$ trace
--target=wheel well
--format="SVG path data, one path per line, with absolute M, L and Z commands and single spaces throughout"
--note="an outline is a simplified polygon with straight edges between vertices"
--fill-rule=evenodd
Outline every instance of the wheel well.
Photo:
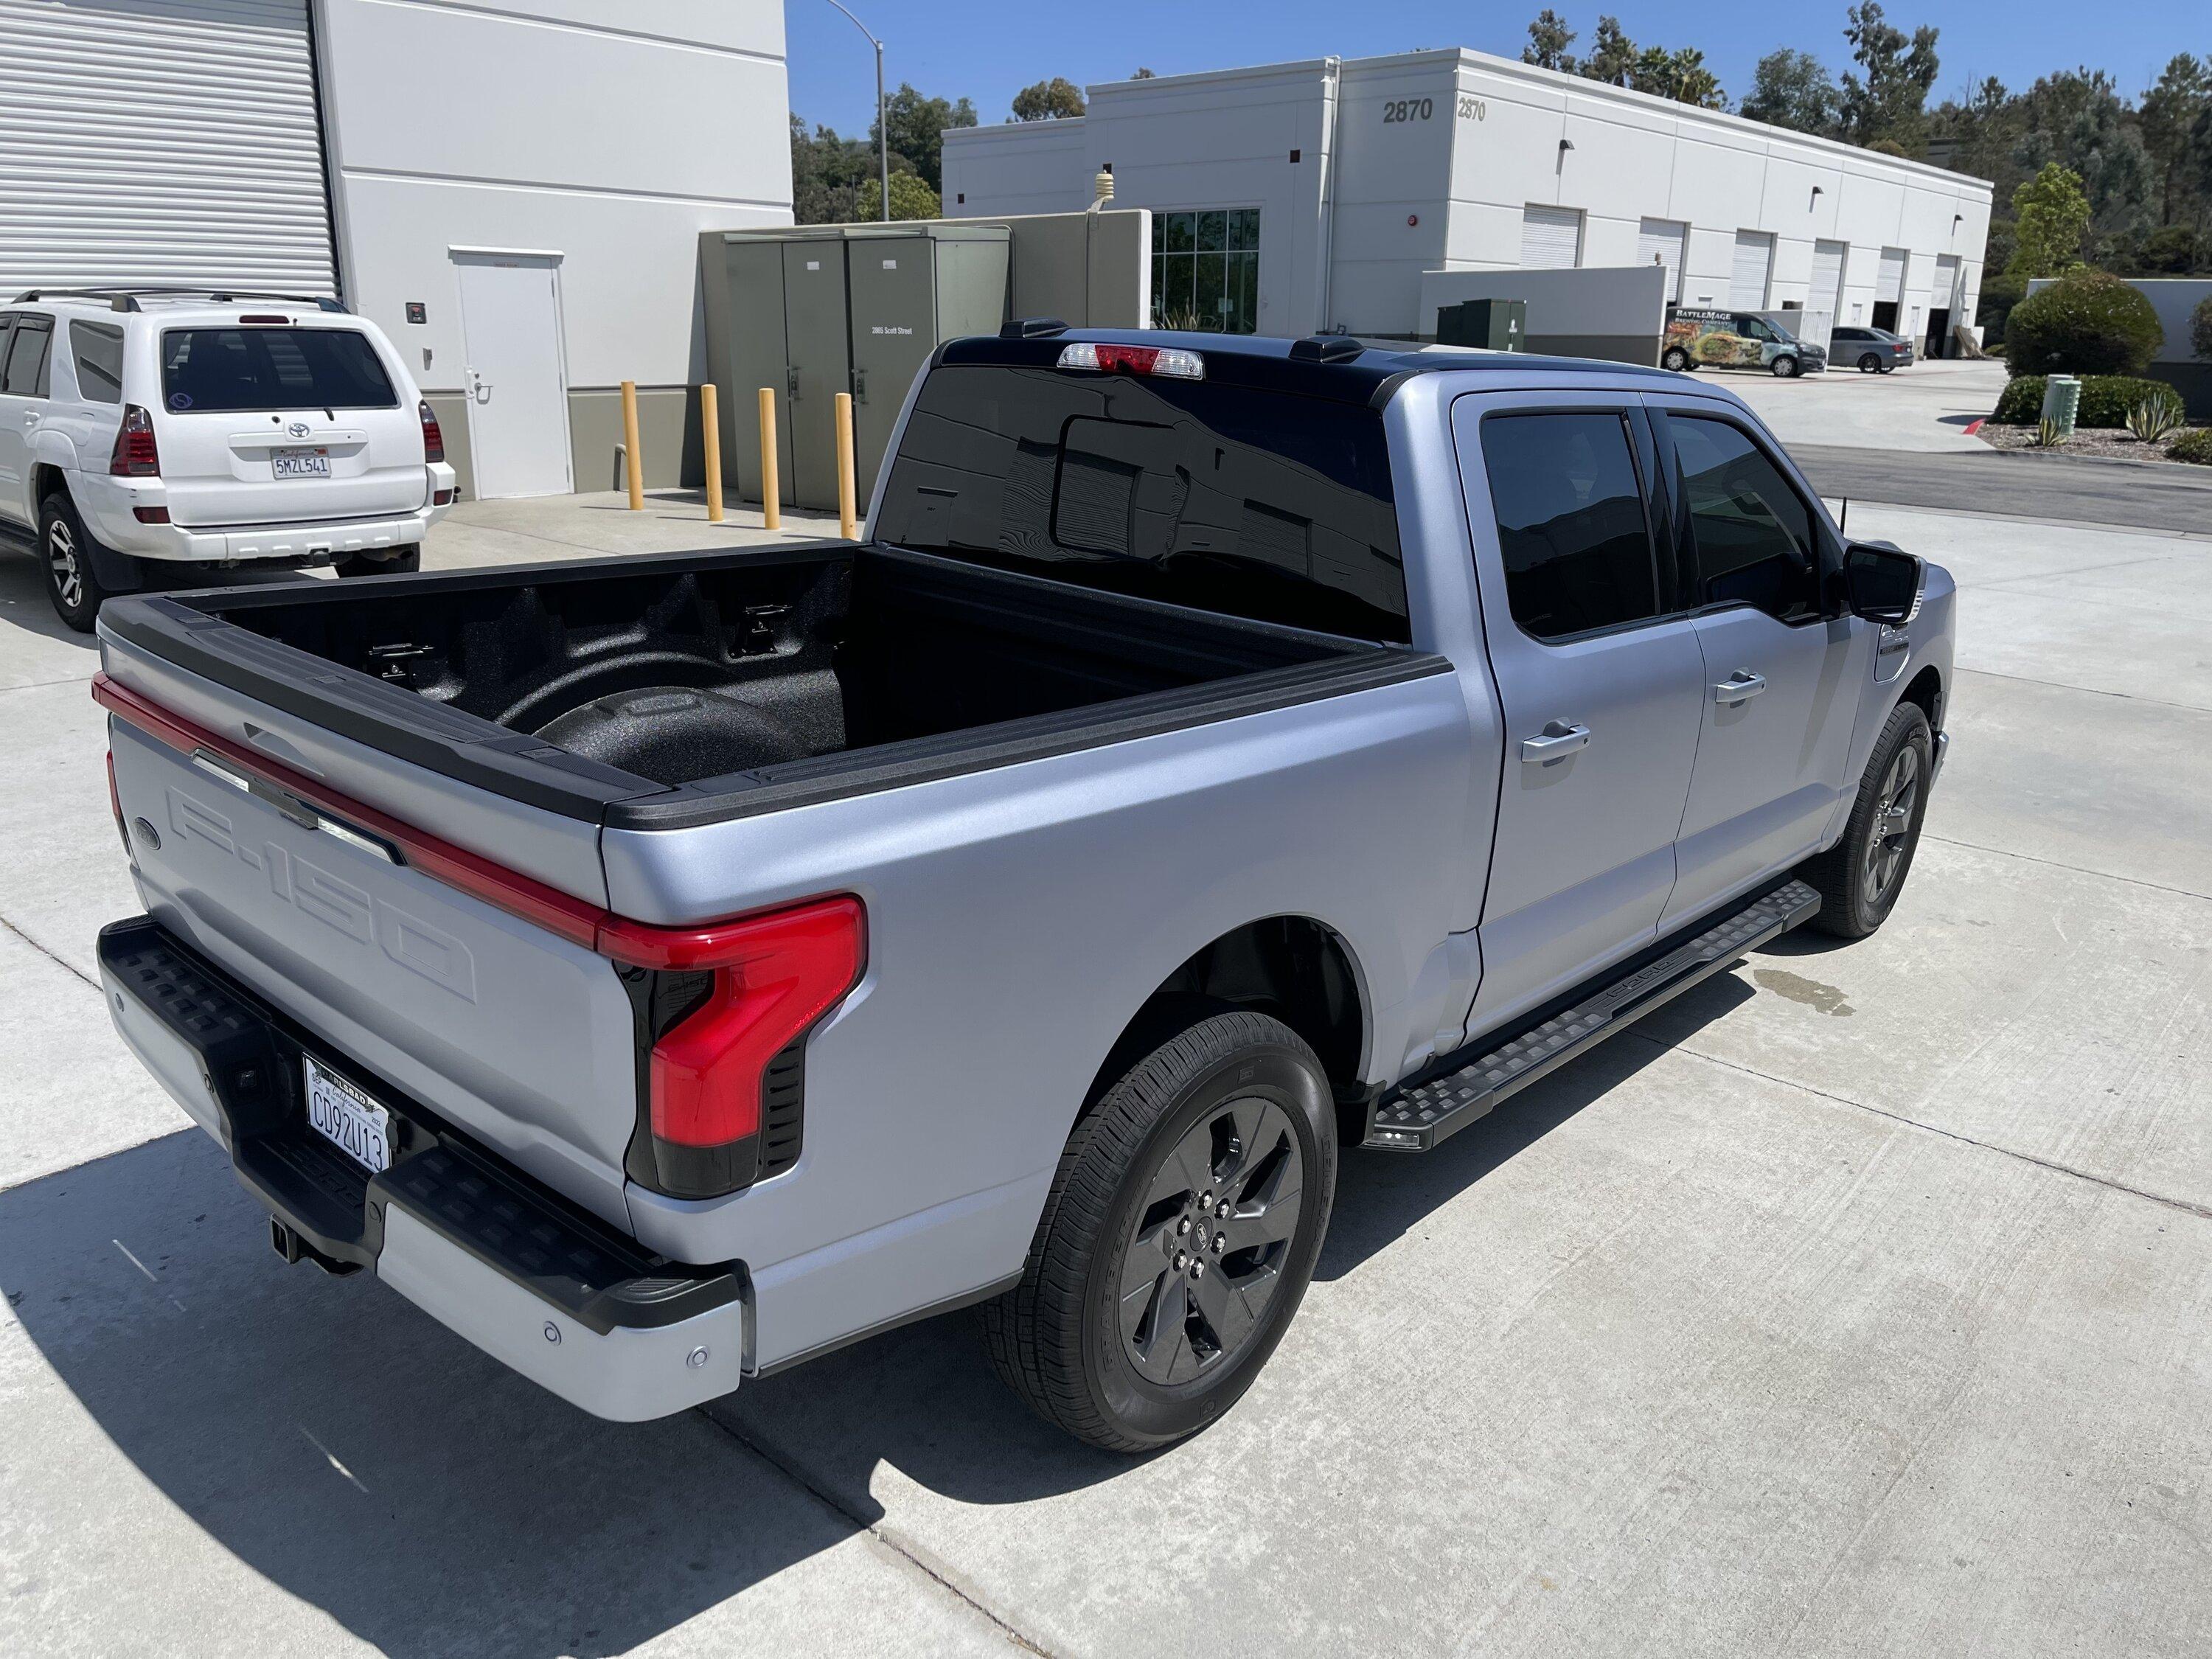
M 32 468 L 29 495 L 32 502 L 42 504 L 49 495 L 67 493 L 66 477 L 62 469 L 50 463 L 40 463 Z
M 1923 669 L 1906 688 L 1899 699 L 1900 702 L 1912 702 L 1920 707 L 1928 720 L 1931 731 L 1941 732 L 1942 681 L 1938 671 L 1932 665 Z
M 1357 1092 L 1365 1036 L 1364 1010 L 1351 954 L 1336 933 L 1312 918 L 1285 915 L 1255 921 L 1232 930 L 1198 951 L 1167 976 L 1125 1027 L 1100 1069 L 1090 1097 L 1093 1100 L 1137 1059 L 1206 1014 L 1237 1007 L 1267 1013 L 1291 1028 L 1313 1048 L 1340 1099 Z

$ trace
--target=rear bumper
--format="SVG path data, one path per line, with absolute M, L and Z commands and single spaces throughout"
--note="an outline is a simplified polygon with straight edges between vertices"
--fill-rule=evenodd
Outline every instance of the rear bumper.
M 267 559 L 313 562 L 350 554 L 416 544 L 450 511 L 455 480 L 450 465 L 429 464 L 423 507 L 410 512 L 326 520 L 308 520 L 273 525 L 201 526 L 141 523 L 134 509 L 168 506 L 170 497 L 161 479 L 114 478 L 88 473 L 71 479 L 78 505 L 100 542 L 114 550 L 143 558 L 198 562 L 230 562 Z M 442 492 L 447 504 L 431 505 Z
M 692 1267 L 652 1255 L 444 1127 L 387 1085 L 320 1046 L 143 916 L 103 928 L 97 950 L 103 988 L 118 1033 L 185 1109 L 230 1152 L 239 1180 L 282 1226 L 337 1272 L 365 1267 L 486 1352 L 593 1415 L 626 1422 L 664 1416 L 734 1390 L 744 1360 L 748 1287 L 741 1266 Z M 392 1164 L 373 1176 L 307 1126 L 300 1097 L 301 1053 L 357 1078 L 393 1112 Z

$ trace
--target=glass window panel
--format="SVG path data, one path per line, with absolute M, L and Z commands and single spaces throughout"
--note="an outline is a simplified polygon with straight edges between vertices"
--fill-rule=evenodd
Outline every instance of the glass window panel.
M 1688 416 L 1669 416 L 1696 546 L 1698 602 L 1703 605 L 1747 603 L 1790 623 L 1820 615 L 1818 564 L 1809 511 L 1778 470 L 1739 429 L 1720 422 Z
M 1162 246 L 1170 253 L 1192 252 L 1195 233 L 1195 215 L 1188 213 L 1170 213 L 1160 216 L 1158 228 L 1162 236 Z
M 1553 639 L 1639 621 L 1660 614 L 1655 561 L 1640 485 L 1623 418 L 1616 413 L 1492 416 L 1481 423 L 1481 444 L 1504 565 L 1509 606 L 1516 623 L 1538 639 Z
M 1224 327 L 1227 295 L 1224 279 L 1224 256 L 1218 253 L 1200 253 L 1195 259 L 1194 290 L 1200 327 L 1217 331 Z
M 1229 248 L 1233 251 L 1257 251 L 1259 245 L 1259 229 L 1260 210 L 1255 208 L 1236 210 L 1231 213 L 1229 231 Z
M 1200 252 L 1219 252 L 1224 248 L 1226 240 L 1227 213 L 1221 210 L 1209 210 L 1197 215 L 1197 246 Z

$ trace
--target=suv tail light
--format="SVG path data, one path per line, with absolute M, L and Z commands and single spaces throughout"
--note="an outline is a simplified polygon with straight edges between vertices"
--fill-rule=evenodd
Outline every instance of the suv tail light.
M 125 406 L 122 422 L 111 453 L 110 474 L 119 477 L 159 477 L 161 469 L 159 453 L 151 416 L 145 408 L 135 404 Z
M 446 459 L 441 427 L 427 399 L 418 401 L 418 411 L 424 446 L 426 464 L 443 462 Z
M 672 1196 L 698 1199 L 735 1192 L 796 1159 L 796 1124 L 805 1038 L 858 983 L 865 962 L 865 911 L 858 898 L 839 896 L 702 931 L 676 960 L 637 976 L 651 1048 L 645 1063 L 645 1133 L 653 1186 Z

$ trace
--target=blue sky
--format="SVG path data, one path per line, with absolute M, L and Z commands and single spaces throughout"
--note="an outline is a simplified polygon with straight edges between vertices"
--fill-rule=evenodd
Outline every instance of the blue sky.
M 1359 56 L 1452 44 L 1516 57 L 1538 4 L 1449 4 L 1433 0 L 1381 0 L 1364 5 L 1292 0 L 1261 4 L 1201 0 L 1111 0 L 1082 5 L 1052 0 L 848 0 L 885 44 L 887 85 L 909 81 L 929 94 L 971 96 L 984 123 L 1004 119 L 1012 94 L 1027 83 L 1057 74 L 1080 83 L 1125 77 L 1141 63 L 1163 75 L 1327 55 Z M 2083 64 L 2111 70 L 2130 96 L 2140 92 L 2177 52 L 2212 55 L 2212 6 L 2193 0 L 2000 0 L 1938 4 L 1888 0 L 1888 20 L 1908 31 L 1923 21 L 1941 28 L 1939 98 L 1992 73 L 2017 90 L 2050 70 Z M 1836 71 L 1850 64 L 1841 34 L 1847 0 L 1700 0 L 1695 4 L 1613 0 L 1605 6 L 1638 43 L 1699 46 L 1734 99 L 1747 90 L 1757 59 L 1780 45 L 1815 52 Z M 825 0 L 786 0 L 792 107 L 810 120 L 864 134 L 873 116 L 872 58 L 864 40 Z M 1552 0 L 1587 45 L 1601 8 Z

